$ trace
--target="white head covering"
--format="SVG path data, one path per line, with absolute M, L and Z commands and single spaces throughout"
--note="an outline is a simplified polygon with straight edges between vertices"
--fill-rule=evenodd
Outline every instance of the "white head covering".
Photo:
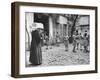
M 30 30 L 33 31 L 37 29 L 36 26 L 35 22 L 34 24 L 33 22 L 30 26 Z
M 36 23 L 32 23 L 31 27 L 30 25 L 31 30 L 35 30 L 39 28 L 43 29 L 43 24 L 41 23 L 34 22 Z
M 44 28 L 42 23 L 36 23 L 36 27 L 39 28 L 43 29 Z

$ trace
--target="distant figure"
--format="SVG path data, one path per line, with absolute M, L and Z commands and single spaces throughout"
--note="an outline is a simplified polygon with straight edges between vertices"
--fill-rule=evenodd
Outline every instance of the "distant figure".
M 76 52 L 76 47 L 77 43 L 76 38 L 76 34 L 73 34 L 73 52 Z
M 68 38 L 69 39 L 68 35 L 64 37 L 64 39 L 65 51 L 68 51 L 68 46 L 69 42 Z
M 83 45 L 84 45 L 83 41 L 83 37 L 81 33 L 80 32 L 80 37 L 79 44 L 81 52 L 83 49 Z
M 59 35 L 57 31 L 56 38 L 56 43 L 58 47 L 59 45 Z
M 45 46 L 46 42 L 46 38 L 45 40 L 46 32 L 44 32 L 43 35 L 43 43 Z
M 88 53 L 90 50 L 90 45 L 89 47 L 90 43 L 90 38 L 89 33 L 87 38 L 88 40 Z
M 88 52 L 88 48 L 89 42 L 87 33 L 85 33 L 83 39 L 84 37 L 84 52 Z
M 30 61 L 32 65 L 40 65 L 42 62 L 42 53 L 41 49 L 42 37 L 41 35 L 42 31 L 40 28 L 37 29 L 31 32 L 32 39 L 31 43 L 30 54 L 29 61 Z
M 46 45 L 46 49 L 48 49 L 49 45 L 49 38 L 46 34 L 45 37 Z

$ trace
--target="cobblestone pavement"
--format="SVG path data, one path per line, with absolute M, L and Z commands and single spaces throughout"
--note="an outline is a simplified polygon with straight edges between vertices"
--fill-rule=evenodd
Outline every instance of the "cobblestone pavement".
M 76 53 L 72 52 L 73 47 L 70 43 L 69 48 L 69 50 L 67 51 L 65 51 L 65 48 L 63 44 L 58 45 L 60 46 L 52 46 L 50 47 L 49 45 L 49 49 L 46 49 L 46 46 L 42 47 L 42 64 L 38 66 L 53 66 L 58 65 L 62 66 L 67 65 L 78 65 L 85 64 L 89 64 L 89 53 L 84 53 L 83 51 L 77 50 L 77 52 Z M 29 61 L 29 51 L 27 51 L 26 54 L 26 65 L 29 66 L 33 66 L 28 64 L 30 64 Z

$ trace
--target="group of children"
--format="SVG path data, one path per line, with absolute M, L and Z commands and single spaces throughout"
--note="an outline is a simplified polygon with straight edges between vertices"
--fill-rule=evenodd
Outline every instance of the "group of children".
M 73 47 L 72 51 L 75 52 L 80 49 L 82 52 L 82 50 L 87 53 L 88 51 L 89 53 L 89 34 L 88 36 L 87 31 L 85 31 L 85 32 L 82 36 L 81 32 L 80 34 L 76 32 L 74 33 L 72 37 L 73 41 L 72 40 Z M 69 49 L 69 37 L 67 36 L 65 36 L 64 39 L 65 51 L 68 51 Z
M 89 35 L 88 35 L 86 30 L 84 34 L 79 33 L 76 31 L 75 31 L 72 37 L 73 41 L 72 39 L 72 45 L 73 45 L 72 49 L 73 47 L 72 51 L 75 52 L 78 50 L 84 51 L 85 52 L 89 52 Z M 70 45 L 69 41 L 69 37 L 67 34 L 65 37 L 64 35 L 63 42 L 65 46 L 65 51 L 68 51 L 69 49 L 69 43 Z M 50 45 L 49 35 L 48 37 L 45 32 L 43 42 L 46 46 L 46 48 L 47 50 Z M 56 44 L 59 45 L 59 35 L 57 35 L 56 38 Z

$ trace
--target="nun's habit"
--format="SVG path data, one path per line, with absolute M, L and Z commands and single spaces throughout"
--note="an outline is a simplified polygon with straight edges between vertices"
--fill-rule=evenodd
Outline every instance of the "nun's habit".
M 44 29 L 43 28 L 43 24 L 41 23 L 35 23 L 36 25 L 37 26 L 31 28 L 35 28 L 36 27 L 36 29 L 31 31 L 31 37 L 32 37 L 30 50 L 30 54 L 29 61 L 30 61 L 32 65 L 38 65 L 42 63 L 42 57 L 41 44 L 42 40 L 40 35 L 37 29 L 38 28 Z
M 29 61 L 34 65 L 38 65 L 42 63 L 42 57 L 41 44 L 41 39 L 38 31 L 36 30 L 31 32 L 32 38 L 30 50 L 30 56 Z

